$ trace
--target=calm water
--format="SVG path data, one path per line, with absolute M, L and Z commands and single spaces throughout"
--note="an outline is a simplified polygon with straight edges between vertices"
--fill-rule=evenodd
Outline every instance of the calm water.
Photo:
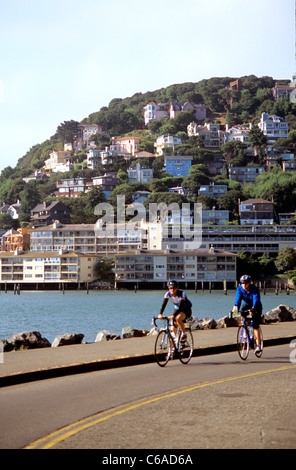
M 84 341 L 89 342 L 95 341 L 96 335 L 101 330 L 106 329 L 121 335 L 122 327 L 131 326 L 137 329 L 151 329 L 151 317 L 159 313 L 164 291 L 158 290 L 151 291 L 103 291 L 90 291 L 88 295 L 85 291 L 68 291 L 64 294 L 60 291 L 23 291 L 19 296 L 10 291 L 6 294 L 2 292 L 0 296 L 1 313 L 0 338 L 6 339 L 16 332 L 32 330 L 38 331 L 51 342 L 60 334 L 69 333 L 81 333 L 85 334 Z M 206 316 L 217 319 L 227 315 L 234 303 L 235 290 L 228 291 L 228 295 L 224 295 L 223 291 L 199 292 L 192 290 L 186 290 L 187 294 L 193 305 L 193 315 L 201 319 Z M 277 295 L 273 292 L 268 292 L 265 296 L 262 292 L 263 313 L 280 304 L 287 304 L 296 309 L 296 293 L 292 292 L 288 296 L 285 292 Z M 164 313 L 168 314 L 172 312 L 172 307 L 169 302 Z

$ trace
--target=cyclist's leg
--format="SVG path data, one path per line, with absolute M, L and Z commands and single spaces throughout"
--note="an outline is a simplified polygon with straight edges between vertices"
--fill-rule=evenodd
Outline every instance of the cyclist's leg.
M 185 328 L 184 321 L 186 318 L 186 314 L 183 312 L 178 312 L 175 317 L 175 321 L 180 329 L 181 329 L 183 335 L 184 333 L 185 335 Z
M 241 317 L 245 317 L 244 318 L 248 316 L 249 314 L 249 307 L 247 305 L 243 305 L 245 306 L 242 306 L 241 311 L 240 310 Z
M 173 332 L 176 336 L 177 335 L 178 323 L 177 325 L 176 318 L 176 314 L 174 313 L 168 317 L 171 320 L 173 320 Z
M 254 336 L 257 347 L 258 345 L 261 350 L 261 341 L 260 328 L 261 312 L 257 312 L 257 311 L 253 313 L 253 318 Z

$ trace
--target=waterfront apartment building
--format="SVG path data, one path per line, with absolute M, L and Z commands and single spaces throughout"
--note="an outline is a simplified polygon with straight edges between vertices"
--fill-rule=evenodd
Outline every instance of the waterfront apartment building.
M 95 256 L 103 256 L 112 255 L 118 252 L 125 251 L 129 249 L 147 248 L 147 240 L 146 231 L 142 229 L 132 231 L 128 231 L 115 225 L 114 230 L 114 234 L 108 233 L 104 236 L 97 237 L 95 231 L 96 228 L 94 224 L 61 224 L 57 222 L 46 227 L 31 230 L 31 249 L 33 252 L 38 251 L 47 252 L 54 251 L 58 251 L 62 249 Z
M 95 266 L 98 261 L 97 257 L 69 252 L 61 250 L 58 252 L 21 252 L 17 250 L 13 253 L 0 253 L 0 283 L 9 284 L 34 284 L 34 286 L 50 284 L 52 285 L 61 283 L 68 284 L 85 284 L 96 280 L 95 270 Z
M 225 281 L 234 285 L 236 280 L 236 255 L 232 253 L 221 250 L 215 250 L 212 248 L 209 250 L 201 249 L 190 251 L 159 250 L 153 251 L 147 251 L 137 250 L 115 255 L 115 280 L 117 287 L 129 283 L 136 284 L 134 283 L 148 284 L 155 283 L 160 284 L 165 283 L 170 279 L 175 279 L 188 285 L 193 283 L 210 282 L 214 284 L 219 283 L 223 285 Z
M 202 230 L 202 242 L 200 248 L 208 250 L 211 246 L 215 249 L 225 250 L 230 252 L 237 253 L 243 250 L 261 253 L 266 252 L 278 253 L 282 249 L 288 247 L 296 247 L 296 226 L 290 225 L 233 225 L 229 226 L 209 225 L 203 225 Z M 173 238 L 171 229 L 169 227 L 168 232 L 164 237 L 160 232 L 158 235 L 161 241 L 160 244 L 163 249 L 167 247 L 174 250 L 190 250 L 191 245 L 190 241 L 181 236 Z
M 142 223 L 138 230 L 131 231 L 118 229 L 115 224 L 114 233 L 101 238 L 96 237 L 94 224 L 70 224 L 64 225 L 56 223 L 47 227 L 32 229 L 31 234 L 31 242 L 30 249 L 34 252 L 41 252 L 57 251 L 63 248 L 80 253 L 96 256 L 110 256 L 130 250 L 140 249 L 149 251 L 171 249 L 176 251 L 191 250 L 192 246 L 191 240 L 183 237 L 182 230 L 179 236 L 175 236 L 171 225 L 164 226 L 160 223 Z M 202 225 L 201 249 L 208 249 L 212 246 L 216 249 L 237 253 L 242 250 L 258 252 L 270 252 L 277 253 L 286 246 L 296 247 L 296 225 L 256 225 Z

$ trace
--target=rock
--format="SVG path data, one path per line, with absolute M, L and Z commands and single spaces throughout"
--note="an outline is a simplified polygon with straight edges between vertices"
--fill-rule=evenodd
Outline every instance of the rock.
M 9 341 L 5 339 L 1 339 L 3 340 L 0 340 L 2 347 L 2 351 L 0 352 L 8 352 L 13 350 L 14 348 L 12 343 L 8 342 Z
M 60 335 L 55 338 L 52 344 L 52 347 L 58 347 L 66 345 L 81 344 L 82 340 L 84 337 L 84 335 L 82 334 L 70 333 L 68 334 Z
M 203 328 L 206 329 L 215 329 L 217 326 L 217 324 L 215 320 L 208 317 L 205 317 L 202 321 Z
M 266 323 L 279 322 L 283 322 L 296 320 L 296 309 L 295 311 L 292 307 L 285 305 L 281 304 L 275 308 L 264 314 L 264 319 Z
M 34 331 L 26 331 L 20 332 L 15 334 L 5 342 L 4 347 L 4 351 L 8 351 L 21 349 L 32 349 L 50 347 L 51 345 L 49 341 L 41 336 L 40 332 Z
M 99 332 L 98 333 L 96 337 L 95 342 L 100 342 L 105 341 L 116 340 L 120 339 L 120 335 L 118 335 L 115 333 L 111 332 L 107 330 L 103 330 Z
M 204 328 L 203 324 L 202 323 L 197 317 L 193 316 L 192 316 L 188 319 L 187 319 L 186 323 L 188 323 L 192 331 L 193 330 L 203 330 Z
M 146 334 L 145 330 L 139 330 L 135 329 L 130 326 L 126 327 L 125 326 L 122 330 L 122 338 L 125 339 L 123 338 L 141 337 L 146 336 Z
M 239 314 L 238 316 L 229 318 L 229 316 L 225 316 L 223 319 L 225 324 L 225 327 L 238 327 L 241 323 L 241 317 Z

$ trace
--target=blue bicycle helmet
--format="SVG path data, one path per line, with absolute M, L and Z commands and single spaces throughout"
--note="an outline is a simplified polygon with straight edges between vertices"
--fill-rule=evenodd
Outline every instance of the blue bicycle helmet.
M 242 275 L 244 276 L 241 276 L 240 280 L 240 284 L 244 283 L 248 283 L 252 282 L 252 280 L 251 276 L 247 275 Z

